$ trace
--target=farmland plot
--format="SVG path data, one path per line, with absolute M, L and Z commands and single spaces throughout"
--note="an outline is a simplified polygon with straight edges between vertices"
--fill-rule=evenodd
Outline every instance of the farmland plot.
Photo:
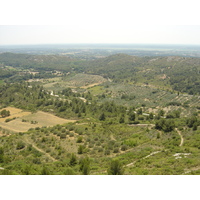
M 44 87 L 48 90 L 52 90 L 56 91 L 64 89 L 68 87 L 72 88 L 76 88 L 79 87 L 84 89 L 95 86 L 107 81 L 106 79 L 101 76 L 96 75 L 80 74 L 76 74 L 75 76 L 69 77 L 61 77 L 56 79 L 52 79 L 52 83 L 50 78 L 49 80 L 49 83 L 44 84 Z
M 5 108 L 5 109 L 10 111 L 11 115 L 8 117 L 4 118 L 0 118 L 0 127 L 3 127 L 1 128 L 6 129 L 13 132 L 25 132 L 29 130 L 31 128 L 41 127 L 45 126 L 49 127 L 54 126 L 58 124 L 63 124 L 71 122 L 75 122 L 75 120 L 68 120 L 60 118 L 51 114 L 40 111 L 36 112 L 37 113 L 25 112 L 20 109 L 9 107 Z M 7 120 L 6 119 L 12 119 L 12 120 L 8 122 L 4 122 Z

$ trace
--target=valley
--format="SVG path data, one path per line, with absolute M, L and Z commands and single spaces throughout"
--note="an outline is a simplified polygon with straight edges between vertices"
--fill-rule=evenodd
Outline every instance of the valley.
M 0 163 L 0 174 L 50 174 L 61 175 L 97 174 L 101 175 L 112 174 L 112 165 L 119 167 L 118 174 L 133 175 L 157 174 L 161 175 L 170 174 L 176 175 L 185 174 L 200 174 L 199 166 L 200 146 L 200 58 L 194 57 L 165 56 L 148 56 L 140 57 L 123 54 L 116 54 L 99 58 L 85 59 L 81 56 L 77 57 L 66 55 L 41 55 L 2 53 L 0 57 Z

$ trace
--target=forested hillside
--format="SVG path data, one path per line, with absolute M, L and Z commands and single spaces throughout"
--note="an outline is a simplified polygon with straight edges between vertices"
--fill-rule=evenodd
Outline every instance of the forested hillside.
M 3 53 L 0 57 L 0 174 L 39 174 L 43 175 L 56 174 L 70 175 L 107 174 L 117 175 L 124 174 L 200 174 L 199 158 L 200 154 L 200 73 L 200 58 L 170 57 L 139 57 L 122 54 L 117 54 L 102 58 L 87 60 L 71 58 L 67 56 L 49 55 L 34 55 Z
M 190 94 L 200 94 L 200 58 L 172 57 L 137 57 L 124 54 L 118 54 L 103 58 L 92 60 L 83 60 L 75 58 L 71 58 L 67 56 L 49 55 L 32 55 L 20 54 L 4 53 L 0 55 L 0 60 L 1 68 L 7 66 L 11 66 L 15 68 L 32 69 L 36 70 L 43 71 L 59 70 L 63 72 L 77 72 L 82 73 L 82 72 L 91 74 L 102 75 L 103 77 L 113 79 L 114 82 L 130 82 L 147 84 L 151 84 L 157 86 L 169 87 L 176 91 L 189 93 Z M 12 75 L 12 73 L 1 69 L 2 73 L 1 77 L 8 77 Z
M 120 54 L 116 55 L 90 62 L 85 68 L 85 71 L 88 73 L 100 74 L 100 75 L 111 78 L 116 82 L 132 81 L 137 82 L 148 84 L 159 85 L 163 86 L 170 85 L 173 89 L 177 91 L 184 92 L 192 94 L 200 94 L 200 81 L 200 58 L 193 58 L 171 57 L 137 57 Z
M 4 53 L 0 54 L 0 63 L 3 63 L 3 65 L 10 66 L 17 68 L 29 69 L 32 68 L 36 70 L 47 70 L 45 71 L 52 70 L 59 70 L 68 71 L 75 67 L 79 64 L 80 60 L 71 58 L 67 56 L 49 55 L 35 55 L 19 54 L 7 53 Z

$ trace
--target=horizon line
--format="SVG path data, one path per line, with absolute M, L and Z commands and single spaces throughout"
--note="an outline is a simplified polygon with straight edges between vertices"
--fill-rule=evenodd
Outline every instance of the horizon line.
M 195 44 L 179 43 L 172 43 L 168 44 L 164 43 L 39 43 L 35 44 L 0 44 L 0 47 L 5 46 L 34 46 L 51 45 L 148 45 L 146 46 L 151 45 L 160 45 L 158 46 L 163 45 L 168 46 L 172 45 L 176 46 L 175 45 L 179 46 L 179 45 L 183 46 L 181 45 L 188 46 L 200 46 L 200 44 Z

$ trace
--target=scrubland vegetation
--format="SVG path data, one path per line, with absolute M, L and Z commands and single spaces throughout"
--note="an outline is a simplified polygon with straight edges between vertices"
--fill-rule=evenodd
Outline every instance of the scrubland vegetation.
M 199 158 L 200 154 L 200 81 L 200 58 L 168 57 L 138 57 L 120 54 L 93 60 L 84 60 L 72 58 L 65 56 L 53 56 L 17 54 L 6 53 L 0 55 L 0 104 L 0 174 L 4 175 L 9 174 L 40 174 L 47 175 L 51 174 L 72 175 L 107 174 L 118 175 L 125 174 L 129 175 L 134 174 L 200 174 Z

